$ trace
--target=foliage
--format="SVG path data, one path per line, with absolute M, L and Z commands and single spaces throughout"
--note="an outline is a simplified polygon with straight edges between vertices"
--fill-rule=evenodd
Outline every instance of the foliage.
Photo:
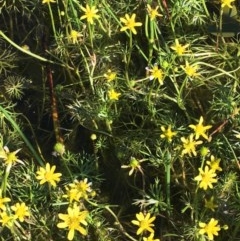
M 1 84 L 0 91 L 0 234 L 1 240 L 89 240 L 110 241 L 114 240 L 149 241 L 175 241 L 236 240 L 240 234 L 239 201 L 239 148 L 240 130 L 239 105 L 240 101 L 239 88 L 240 67 L 239 20 L 240 2 L 236 0 L 146 0 L 142 1 L 122 0 L 118 1 L 38 0 L 3 0 L 0 4 L 0 80 Z

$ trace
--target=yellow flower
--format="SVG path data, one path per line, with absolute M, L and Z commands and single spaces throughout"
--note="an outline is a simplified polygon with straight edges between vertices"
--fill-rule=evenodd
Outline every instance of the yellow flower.
M 120 18 L 120 21 L 124 23 L 126 25 L 119 30 L 122 31 L 126 31 L 128 28 L 133 34 L 137 34 L 136 29 L 135 31 L 135 27 L 140 26 L 142 26 L 142 23 L 140 22 L 135 22 L 136 14 L 132 14 L 131 18 L 129 15 L 130 14 L 125 14 L 125 18 Z
M 201 142 L 203 141 L 194 141 L 193 138 L 193 134 L 191 134 L 187 140 L 185 137 L 181 137 L 181 141 L 183 142 L 183 147 L 184 149 L 182 151 L 182 155 L 188 154 L 191 158 L 192 154 L 195 156 L 197 155 L 196 150 L 196 146 L 203 143 Z
M 54 187 L 56 187 L 56 182 L 59 182 L 62 175 L 61 173 L 54 173 L 56 166 L 55 165 L 51 167 L 49 163 L 47 163 L 45 168 L 42 167 L 41 166 L 39 171 L 37 171 L 37 175 L 39 175 L 35 178 L 41 181 L 40 182 L 41 185 L 47 182 Z
M 212 210 L 212 211 L 216 211 L 214 209 L 218 207 L 218 205 L 214 203 L 214 197 L 213 196 L 209 199 L 211 200 L 206 200 L 205 198 L 205 207 Z
M 175 39 L 175 45 L 171 46 L 171 49 L 175 51 L 177 54 L 177 55 L 181 56 L 182 55 L 186 52 L 186 48 L 188 48 L 189 44 L 184 45 L 184 46 L 180 44 L 179 43 L 178 39 Z
M 226 6 L 230 8 L 232 8 L 232 7 L 231 3 L 236 1 L 234 0 L 221 0 L 221 8 L 224 8 Z
M 116 74 L 116 72 L 112 72 L 110 69 L 107 71 L 108 72 L 104 74 L 104 77 L 108 80 L 106 81 L 110 82 L 116 79 L 117 72 Z
M 222 171 L 222 169 L 219 165 L 219 164 L 221 160 L 219 159 L 215 159 L 215 158 L 212 154 L 210 158 L 211 161 L 209 161 L 205 162 L 209 165 L 212 170 L 216 171 L 219 170 L 217 171 Z
M 196 140 L 199 139 L 200 135 L 201 136 L 206 139 L 208 139 L 208 136 L 204 133 L 213 126 L 209 125 L 207 126 L 203 126 L 203 117 L 201 116 L 198 124 L 196 125 L 194 125 L 192 124 L 188 126 L 193 129 L 195 132 L 195 136 Z
M 22 161 L 15 155 L 22 149 L 19 149 L 13 152 L 10 152 L 7 146 L 6 146 L 1 150 L 0 154 L 0 158 L 2 158 L 7 165 L 10 166 L 11 166 L 17 163 L 17 162 L 23 164 L 24 164 L 23 161 Z
M 11 227 L 13 226 L 13 217 L 6 212 L 4 211 L 5 212 L 1 212 L 0 215 L 0 223 L 2 223 L 2 226 L 6 226 Z
M 160 85 L 164 84 L 163 83 L 163 74 L 164 74 L 162 70 L 157 68 L 159 67 L 156 65 L 154 65 L 153 69 L 149 69 L 147 70 L 151 73 L 149 77 L 150 80 L 157 79 L 158 79 Z
M 20 222 L 23 222 L 25 217 L 28 216 L 30 216 L 30 214 L 28 210 L 28 207 L 24 204 L 26 203 L 17 203 L 13 206 L 11 206 L 11 208 L 15 213 L 14 217 L 15 219 L 19 219 Z
M 150 237 L 145 238 L 147 237 L 143 237 L 143 241 L 160 241 L 160 239 L 154 239 L 154 233 L 152 233 L 148 236 Z
M 193 66 L 195 65 L 189 65 L 188 61 L 187 60 L 185 66 L 180 65 L 182 66 L 181 67 L 185 72 L 187 75 L 187 76 L 191 77 L 195 77 L 199 76 L 199 72 L 198 74 L 197 71 L 199 67 L 197 65 Z
M 86 211 L 80 211 L 78 206 L 76 204 L 73 208 L 69 207 L 67 210 L 68 214 L 61 214 L 63 213 L 58 214 L 59 218 L 64 221 L 62 222 L 57 224 L 57 227 L 60 228 L 67 228 L 69 229 L 68 236 L 67 235 L 68 240 L 72 240 L 74 237 L 75 230 L 79 232 L 84 235 L 87 235 L 87 233 L 86 229 L 81 226 L 80 224 L 87 225 L 86 218 L 88 214 L 88 212 Z
M 76 189 L 77 191 L 78 201 L 81 198 L 87 199 L 88 198 L 88 194 L 92 192 L 92 191 L 91 187 L 92 183 L 87 181 L 89 180 L 86 178 L 83 180 L 79 181 L 75 180 L 74 183 L 73 183 L 69 185 L 72 189 Z
M 173 132 L 171 129 L 171 125 L 169 125 L 167 130 L 164 126 L 161 126 L 161 131 L 162 129 L 163 134 L 160 135 L 161 138 L 165 138 L 169 141 L 167 142 L 171 142 L 172 141 L 172 137 L 176 135 L 177 133 L 178 132 Z
M 75 30 L 71 30 L 69 37 L 74 45 L 76 43 L 78 42 L 78 38 L 82 35 L 77 31 Z
M 159 14 L 158 12 L 159 6 L 158 6 L 154 9 L 153 10 L 149 4 L 147 4 L 147 10 L 150 17 L 151 22 L 152 21 L 158 16 L 160 17 L 164 15 Z
M 205 189 L 203 190 L 207 190 L 209 188 L 207 187 L 212 188 L 213 188 L 213 186 L 212 184 L 217 182 L 217 179 L 214 177 L 216 177 L 216 173 L 213 171 L 215 170 L 209 169 L 209 166 L 205 166 L 204 172 L 202 168 L 197 169 L 199 170 L 199 175 L 194 178 L 194 180 L 199 182 L 200 181 L 199 187 Z
M 54 3 L 56 1 L 52 0 L 42 0 L 42 4 L 49 3 Z
M 139 235 L 145 231 L 148 231 L 152 233 L 155 231 L 151 228 L 154 227 L 154 224 L 151 223 L 155 220 L 156 217 L 150 217 L 150 213 L 148 213 L 145 215 L 141 212 L 137 214 L 136 215 L 137 220 L 132 220 L 131 222 L 135 225 L 139 226 L 139 227 L 136 234 Z
M 94 191 L 92 191 L 91 187 L 92 183 L 87 181 L 89 180 L 86 177 L 84 180 L 79 181 L 75 180 L 73 183 L 69 184 L 69 188 L 68 186 L 65 187 L 67 192 L 67 194 L 64 194 L 63 197 L 68 198 L 70 203 L 72 203 L 73 200 L 78 201 L 82 198 L 85 199 L 87 199 L 89 195 L 93 196 Z
M 215 239 L 213 235 L 218 236 L 218 230 L 219 232 L 221 228 L 220 227 L 218 224 L 218 220 L 216 220 L 213 218 L 212 217 L 208 224 L 201 222 L 199 222 L 199 225 L 201 229 L 199 230 L 199 234 L 204 234 L 205 232 L 208 236 L 208 239 L 211 240 Z
M 130 176 L 132 175 L 134 171 L 140 171 L 141 173 L 143 172 L 141 167 L 140 163 L 144 161 L 145 160 L 137 160 L 136 158 L 132 157 L 131 157 L 129 165 L 122 165 L 121 168 L 130 168 L 129 175 Z
M 70 188 L 69 186 L 65 186 L 66 192 L 67 193 L 63 195 L 63 198 L 65 198 L 69 199 L 70 204 L 71 203 L 75 200 L 75 201 L 79 201 L 78 196 L 78 190 L 74 188 Z
M 116 92 L 114 89 L 112 89 L 108 91 L 108 96 L 110 100 L 118 100 L 121 94 L 121 93 Z
M 89 7 L 88 3 L 86 6 L 86 8 L 85 8 L 81 6 L 82 11 L 86 12 L 85 13 L 85 15 L 84 15 L 79 19 L 83 20 L 81 19 L 87 19 L 87 22 L 90 22 L 88 23 L 93 24 L 93 19 L 95 18 L 97 19 L 101 16 L 97 15 L 97 13 L 98 11 L 95 6 Z

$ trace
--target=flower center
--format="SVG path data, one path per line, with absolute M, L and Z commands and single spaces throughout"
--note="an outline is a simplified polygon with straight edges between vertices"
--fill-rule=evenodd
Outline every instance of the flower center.
M 46 172 L 44 176 L 47 181 L 52 180 L 52 173 L 50 172 Z
M 70 229 L 77 229 L 79 226 L 79 219 L 76 217 L 70 217 L 68 221 L 69 226 L 68 224 L 69 228 Z
M 147 229 L 149 227 L 149 223 L 145 220 L 142 220 L 140 224 L 140 227 L 143 229 Z
M 132 28 L 134 28 L 135 24 L 135 23 L 136 22 L 131 19 L 129 19 L 126 25 L 131 29 Z

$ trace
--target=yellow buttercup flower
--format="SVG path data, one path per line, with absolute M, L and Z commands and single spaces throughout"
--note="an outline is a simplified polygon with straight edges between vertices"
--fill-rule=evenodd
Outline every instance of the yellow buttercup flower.
M 135 22 L 136 14 L 132 14 L 131 18 L 129 15 L 130 14 L 125 14 L 125 18 L 122 18 L 121 16 L 120 21 L 122 22 L 126 25 L 119 30 L 121 31 L 125 31 L 129 29 L 133 34 L 137 34 L 137 32 L 135 28 L 135 27 L 142 26 L 142 23 L 140 22 Z
M 149 231 L 151 233 L 155 232 L 154 231 L 152 227 L 154 227 L 154 224 L 152 223 L 155 219 L 157 217 L 150 217 L 150 213 L 148 213 L 145 215 L 141 212 L 137 214 L 136 215 L 137 220 L 132 220 L 131 222 L 135 225 L 139 226 L 139 227 L 136 234 L 139 235 L 145 231 Z
M 80 197 L 81 198 L 87 199 L 89 194 L 93 191 L 92 190 L 91 187 L 92 183 L 87 181 L 89 180 L 86 178 L 85 179 L 80 181 L 77 180 L 73 181 L 75 182 L 68 185 L 70 186 L 72 191 L 75 190 L 76 190 L 76 196 L 75 200 L 79 201 Z
M 30 215 L 28 208 L 25 203 L 17 203 L 13 206 L 11 206 L 11 209 L 15 212 L 14 217 L 15 219 L 19 219 L 20 222 L 23 222 L 25 217 L 27 216 L 31 216 Z
M 214 234 L 216 236 L 218 236 L 218 231 L 222 230 L 221 229 L 219 225 L 218 224 L 218 220 L 217 220 L 213 218 L 210 218 L 212 219 L 208 222 L 210 223 L 205 223 L 201 222 L 200 221 L 199 226 L 201 229 L 199 230 L 199 234 L 205 234 L 205 232 L 208 236 L 208 239 L 211 240 L 215 239 L 214 238 Z
M 186 61 L 185 66 L 181 65 L 181 67 L 185 72 L 187 75 L 187 76 L 191 77 L 195 77 L 199 76 L 199 73 L 197 73 L 197 70 L 200 68 L 196 65 L 189 65 L 188 61 Z
M 194 125 L 192 124 L 188 126 L 193 129 L 195 132 L 195 136 L 196 140 L 199 139 L 200 135 L 201 136 L 207 140 L 208 140 L 208 137 L 205 132 L 212 127 L 211 125 L 203 126 L 203 117 L 201 116 L 199 120 L 199 123 L 196 125 Z
M 77 201 L 78 203 L 79 199 L 78 190 L 74 188 L 68 187 L 70 186 L 65 186 L 66 192 L 67 193 L 63 195 L 63 198 L 67 198 L 69 201 L 69 203 L 72 203 L 73 201 Z
M 86 13 L 82 16 L 81 17 L 80 19 L 82 20 L 83 19 L 87 19 L 87 23 L 88 22 L 93 25 L 94 21 L 93 22 L 94 18 L 97 19 L 100 17 L 97 13 L 98 11 L 95 6 L 89 7 L 88 3 L 86 6 L 86 8 L 85 8 L 81 6 L 82 11 Z
M 230 8 L 234 7 L 230 4 L 236 1 L 234 0 L 221 0 L 221 8 L 224 8 L 226 6 Z
M 217 182 L 216 175 L 216 174 L 213 169 L 209 169 L 209 166 L 205 166 L 205 167 L 204 171 L 202 168 L 197 169 L 199 170 L 199 175 L 194 178 L 194 180 L 200 182 L 199 187 L 205 189 L 203 190 L 207 190 L 209 186 L 209 188 L 213 188 L 213 186 L 212 184 Z
M 15 150 L 17 151 L 10 152 L 7 146 L 5 146 L 0 152 L 0 158 L 4 160 L 4 162 L 8 165 L 13 165 L 17 163 L 25 164 L 21 161 L 16 155 L 21 149 Z
M 158 12 L 159 7 L 158 5 L 155 9 L 151 8 L 151 7 L 148 3 L 147 6 L 147 10 L 150 17 L 150 19 L 152 22 L 155 18 L 156 20 L 157 15 L 159 17 L 164 16 L 160 14 Z
M 179 44 L 179 43 L 178 39 L 175 39 L 175 45 L 171 46 L 171 49 L 175 51 L 177 54 L 178 55 L 180 56 L 184 54 L 185 53 L 187 48 L 188 48 L 189 44 L 183 45 Z
M 153 65 L 155 66 L 151 69 L 149 69 L 147 70 L 151 73 L 149 77 L 150 80 L 157 79 L 158 79 L 159 84 L 162 85 L 163 83 L 163 78 L 164 74 L 162 70 L 160 69 L 159 69 L 157 65 Z
M 171 129 L 171 125 L 169 125 L 167 129 L 163 126 L 161 126 L 161 131 L 162 129 L 163 134 L 160 135 L 161 138 L 165 138 L 169 141 L 167 142 L 171 142 L 173 137 L 174 136 L 178 133 L 177 132 L 173 132 Z
M 106 81 L 110 82 L 116 79 L 116 77 L 117 73 L 109 69 L 108 69 L 107 73 L 104 74 L 104 77 L 108 80 Z
M 53 0 L 42 0 L 42 4 L 49 3 L 55 3 L 57 1 Z
M 110 100 L 118 100 L 121 94 L 121 93 L 116 92 L 114 89 L 112 89 L 108 91 L 108 96 Z
M 13 226 L 13 220 L 14 222 L 13 217 L 13 216 L 8 214 L 5 210 L 4 212 L 0 212 L 0 222 L 2 226 L 6 226 L 11 227 Z
M 81 35 L 78 31 L 74 30 L 71 30 L 69 37 L 71 40 L 73 44 L 77 43 L 79 38 Z
M 40 168 L 38 172 L 37 170 L 37 175 L 36 179 L 40 180 L 40 183 L 41 185 L 47 182 L 54 187 L 56 187 L 56 182 L 59 182 L 62 175 L 61 173 L 54 173 L 56 166 L 55 165 L 51 167 L 49 163 L 47 163 L 45 168 L 41 167 Z
M 212 170 L 217 171 L 222 171 L 222 169 L 219 165 L 219 164 L 221 160 L 219 159 L 214 159 L 216 158 L 212 155 L 211 154 L 210 161 L 205 162 L 210 166 L 210 167 Z
M 86 219 L 88 215 L 88 212 L 86 211 L 80 211 L 78 206 L 76 204 L 73 208 L 69 207 L 67 210 L 68 214 L 61 214 L 63 213 L 58 214 L 59 218 L 64 221 L 62 222 L 57 224 L 57 227 L 60 228 L 68 228 L 69 231 L 67 236 L 68 240 L 72 240 L 74 237 L 75 231 L 77 231 L 81 233 L 83 235 L 87 235 L 87 233 L 86 229 L 81 226 L 80 224 L 87 225 Z
M 196 150 L 196 146 L 203 143 L 201 142 L 203 141 L 197 141 L 193 140 L 193 134 L 191 134 L 187 140 L 185 137 L 181 137 L 181 141 L 183 142 L 183 147 L 184 149 L 182 151 L 182 155 L 188 154 L 191 158 L 192 154 L 195 156 L 197 155 Z

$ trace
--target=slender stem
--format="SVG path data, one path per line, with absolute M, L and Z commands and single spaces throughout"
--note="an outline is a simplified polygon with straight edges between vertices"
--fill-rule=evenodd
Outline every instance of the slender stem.
M 170 169 L 171 171 L 171 155 L 169 151 L 167 154 L 167 161 L 165 167 L 166 184 L 166 201 L 169 208 L 170 206 L 170 186 L 171 174 Z
M 210 15 L 206 5 L 206 1 L 204 0 L 202 0 L 202 5 L 204 9 L 207 16 L 208 17 L 210 17 Z
M 31 52 L 32 51 L 26 50 L 20 46 L 18 45 L 9 38 L 0 30 L 0 36 L 1 36 L 8 42 L 13 46 L 19 50 L 24 53 L 41 61 L 47 62 L 55 64 L 56 63 L 52 61 L 38 55 Z
M 32 153 L 34 157 L 41 166 L 44 166 L 43 161 L 39 155 L 38 155 L 33 147 L 26 137 L 20 129 L 16 122 L 13 120 L 8 111 L 6 111 L 0 104 L 0 112 L 1 112 L 5 115 L 6 119 L 10 122 L 13 127 L 19 134 L 29 149 Z
M 137 241 L 137 240 L 128 234 L 123 227 L 120 222 L 118 218 L 115 214 L 109 207 L 110 206 L 105 206 L 105 208 L 114 218 L 116 222 L 115 222 L 118 226 L 123 234 L 131 240 L 133 241 Z
M 51 6 L 51 5 L 48 1 L 48 5 L 51 21 L 51 23 L 52 27 L 55 40 L 57 43 L 57 36 L 56 32 L 55 23 L 52 11 Z
M 6 195 L 7 181 L 8 177 L 10 173 L 11 166 L 7 165 L 7 166 L 4 173 L 4 177 L 2 181 L 1 188 L 1 192 L 3 193 L 0 193 L 4 196 Z
M 87 24 L 89 33 L 90 45 L 93 50 L 93 26 L 88 22 Z
M 129 48 L 128 52 L 127 65 L 127 71 L 128 69 L 130 64 L 132 51 L 133 45 L 132 31 L 131 33 L 130 31 L 129 38 Z
M 67 171 L 72 181 L 73 180 L 74 180 L 71 170 L 70 171 L 69 167 L 67 163 L 67 161 L 62 155 L 62 158 L 63 162 L 62 162 L 64 166 L 64 167 Z

